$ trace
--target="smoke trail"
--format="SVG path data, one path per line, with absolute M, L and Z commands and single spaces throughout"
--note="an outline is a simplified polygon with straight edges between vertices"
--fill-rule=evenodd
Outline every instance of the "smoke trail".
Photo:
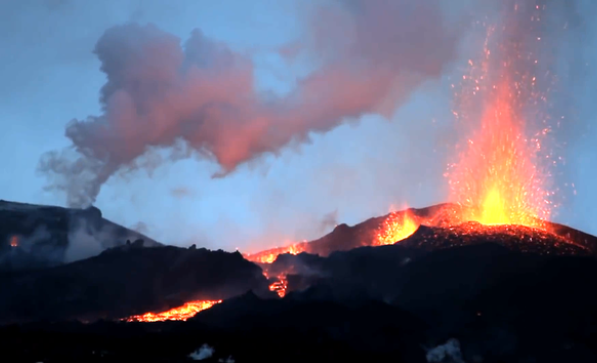
M 67 125 L 65 134 L 72 144 L 68 149 L 47 152 L 40 160 L 39 169 L 48 179 L 48 188 L 66 192 L 68 206 L 81 207 L 94 202 L 103 184 L 117 172 L 139 168 L 152 168 L 162 162 L 155 150 L 168 150 L 170 160 L 199 156 L 212 160 L 221 167 L 215 177 L 222 177 L 232 172 L 240 165 L 268 153 L 275 154 L 290 143 L 306 141 L 312 132 L 327 132 L 348 119 L 372 112 L 388 116 L 422 81 L 440 76 L 447 63 L 454 58 L 462 26 L 447 24 L 441 12 L 439 0 L 399 1 L 346 0 L 319 7 L 310 13 L 305 34 L 297 43 L 278 51 L 290 61 L 293 55 L 301 54 L 320 65 L 315 72 L 297 82 L 295 89 L 285 97 L 265 97 L 255 92 L 252 62 L 250 58 L 206 37 L 200 30 L 194 30 L 183 46 L 178 38 L 151 25 L 129 24 L 108 29 L 98 41 L 94 51 L 108 80 L 101 91 L 102 115 L 73 120 Z

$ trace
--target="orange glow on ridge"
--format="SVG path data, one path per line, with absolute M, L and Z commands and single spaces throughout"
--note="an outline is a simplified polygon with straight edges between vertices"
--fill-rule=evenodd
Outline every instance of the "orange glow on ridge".
M 193 301 L 186 303 L 182 306 L 159 313 L 147 313 L 140 315 L 136 315 L 125 319 L 126 321 L 131 322 L 137 321 L 138 322 L 154 322 L 172 320 L 180 320 L 185 321 L 194 316 L 201 311 L 208 309 L 217 304 L 222 302 L 222 300 L 206 300 L 204 301 Z
M 296 255 L 305 251 L 307 245 L 305 240 L 303 242 L 290 245 L 286 247 L 282 247 L 271 249 L 253 254 L 245 254 L 244 258 L 252 262 L 259 263 L 273 263 L 276 259 L 278 255 L 287 253 L 288 254 Z
M 407 209 L 401 212 L 394 212 L 389 215 L 384 222 L 374 241 L 374 245 L 386 245 L 395 243 L 411 236 L 418 228 L 420 224 L 410 209 Z

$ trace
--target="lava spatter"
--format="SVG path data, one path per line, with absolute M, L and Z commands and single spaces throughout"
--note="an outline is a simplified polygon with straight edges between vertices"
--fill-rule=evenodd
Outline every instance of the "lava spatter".
M 420 225 L 417 218 L 409 208 L 400 212 L 393 212 L 386 218 L 376 236 L 376 238 L 373 244 L 376 245 L 384 245 L 396 243 L 408 237 L 414 233 Z
M 304 241 L 300 243 L 295 243 L 285 247 L 278 247 L 271 249 L 252 254 L 247 253 L 243 255 L 245 259 L 257 263 L 267 263 L 265 264 L 273 263 L 276 259 L 278 255 L 286 253 L 296 255 L 302 252 L 305 252 L 308 245 L 307 241 Z
M 544 138 L 550 131 L 540 109 L 547 99 L 537 84 L 537 61 L 535 53 L 540 37 L 533 38 L 531 31 L 533 27 L 526 24 L 540 17 L 542 8 L 536 7 L 522 9 L 517 3 L 506 11 L 499 27 L 485 25 L 487 32 L 482 57 L 478 60 L 469 60 L 470 72 L 464 76 L 457 98 L 457 109 L 454 113 L 465 132 L 473 130 L 459 154 L 456 163 L 451 165 L 447 174 L 451 191 L 450 198 L 465 207 L 462 220 L 474 221 L 484 225 L 521 225 L 543 229 L 543 220 L 549 219 L 553 208 L 550 198 L 553 194 L 549 189 L 550 175 L 544 162 L 550 156 L 544 148 Z

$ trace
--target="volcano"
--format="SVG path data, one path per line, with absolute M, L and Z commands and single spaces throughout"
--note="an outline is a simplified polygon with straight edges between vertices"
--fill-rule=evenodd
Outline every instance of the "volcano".
M 526 357 L 541 361 L 557 361 L 573 355 L 580 362 L 596 358 L 597 335 L 592 333 L 597 326 L 597 237 L 555 223 L 543 222 L 541 228 L 518 225 L 487 225 L 464 221 L 455 225 L 464 207 L 456 204 L 442 204 L 426 208 L 413 208 L 370 219 L 354 226 L 338 225 L 332 232 L 318 240 L 252 254 L 166 246 L 144 246 L 142 242 L 111 247 L 95 257 L 56 266 L 23 271 L 5 271 L 0 277 L 0 322 L 0 337 L 10 352 L 24 354 L 25 360 L 68 361 L 143 359 L 150 361 L 187 361 L 201 350 L 212 361 L 236 360 L 283 361 L 358 359 L 391 359 L 404 362 L 424 362 L 443 349 L 457 349 L 462 361 L 517 361 Z M 416 231 L 392 244 L 385 237 L 408 223 L 416 223 Z M 304 347 L 288 357 L 288 341 Z
M 469 212 L 466 207 L 457 204 L 445 203 L 425 208 L 413 208 L 370 219 L 352 227 L 341 223 L 329 234 L 315 241 L 304 242 L 245 255 L 247 259 L 259 263 L 272 263 L 279 254 L 296 254 L 305 252 L 323 256 L 327 256 L 336 251 L 343 251 L 365 246 L 399 243 L 412 246 L 416 243 L 420 248 L 433 249 L 470 244 L 475 241 L 488 239 L 497 243 L 508 244 L 510 248 L 521 251 L 538 248 L 537 252 L 563 254 L 597 254 L 597 240 L 593 236 L 560 224 L 539 220 L 535 222 L 542 227 L 538 228 L 515 224 L 485 225 L 472 221 L 466 221 L 465 217 Z M 404 229 L 411 232 L 404 236 L 399 232 Z M 516 245 L 512 244 L 514 240 L 523 242 Z M 433 241 L 446 241 L 443 245 Z M 541 241 L 551 241 L 542 245 Z M 525 239 L 532 243 L 524 243 Z M 412 238 L 403 239 L 412 235 Z
M 565 92 L 582 99 L 576 79 L 589 64 L 582 49 L 563 45 L 588 29 L 576 6 L 549 0 L 483 2 L 477 7 L 406 1 L 345 1 L 339 14 L 328 1 L 323 8 L 301 5 L 293 37 L 235 50 L 225 42 L 214 42 L 197 28 L 186 43 L 152 25 L 128 24 L 107 29 L 94 48 L 107 82 L 100 92 L 100 115 L 70 121 L 64 134 L 71 145 L 42 155 L 38 170 L 49 178 L 48 190 L 66 192 L 68 204 L 86 209 L 65 208 L 0 201 L 0 346 L 5 362 L 329 362 L 478 363 L 597 362 L 597 237 L 551 221 L 565 196 L 556 180 L 564 139 L 574 143 L 573 135 L 584 127 L 566 114 Z M 407 141 L 398 153 L 370 154 L 369 144 L 357 145 L 367 156 L 355 159 L 369 186 L 387 185 L 373 180 L 381 171 L 366 161 L 398 157 L 396 168 L 381 173 L 441 189 L 436 180 L 414 180 L 423 169 L 402 178 L 437 151 L 445 157 L 446 203 L 423 208 L 408 208 L 352 225 L 340 224 L 324 237 L 260 251 L 213 251 L 193 245 L 187 248 L 164 245 L 140 233 L 105 219 L 99 209 L 91 205 L 112 177 L 137 177 L 137 170 L 151 172 L 168 162 L 191 158 L 213 163 L 213 178 L 223 178 L 308 142 L 342 124 L 375 116 L 408 118 L 400 132 L 415 131 L 408 135 L 391 135 L 390 142 Z M 412 125 L 428 115 L 397 112 L 400 105 L 444 109 L 429 90 L 447 85 L 454 97 L 452 113 L 438 115 L 442 127 L 428 133 L 429 124 Z M 581 61 L 567 64 L 556 52 L 575 54 Z M 454 151 L 443 155 L 444 142 L 454 139 Z M 558 80 L 568 77 L 571 87 L 558 89 Z M 348 179 L 341 173 L 342 183 L 352 184 L 352 170 Z M 402 196 L 414 191 L 403 184 Z M 339 140 L 348 146 L 359 140 Z
M 4 354 L 21 357 L 25 361 L 148 361 L 277 362 L 334 361 L 453 362 L 596 362 L 597 354 L 597 237 L 550 221 L 557 204 L 552 177 L 555 160 L 548 137 L 557 126 L 546 114 L 551 79 L 541 59 L 548 37 L 541 37 L 545 6 L 531 3 L 505 2 L 497 24 L 490 17 L 476 23 L 483 29 L 483 52 L 467 61 L 471 68 L 459 84 L 452 84 L 455 94 L 454 114 L 461 141 L 446 173 L 450 202 L 425 208 L 409 208 L 351 226 L 341 224 L 323 238 L 250 253 L 164 246 L 137 235 L 133 243 L 123 241 L 126 229 L 101 246 L 102 253 L 76 262 L 64 257 L 22 262 L 14 257 L 25 248 L 41 252 L 48 241 L 65 241 L 67 216 L 87 215 L 92 228 L 107 224 L 98 209 L 74 210 L 43 208 L 36 214 L 21 205 L 3 217 L 14 222 L 15 230 L 7 223 L 1 252 L 10 262 L 0 276 L 0 336 Z M 43 221 L 30 215 L 41 215 L 58 237 L 23 244 L 21 233 L 34 231 Z
M 0 244 L 0 271 L 9 271 L 28 270 L 56 266 L 79 259 L 92 256 L 108 248 L 126 244 L 126 240 L 133 241 L 143 240 L 144 246 L 162 246 L 158 242 L 138 232 L 126 228 L 104 218 L 101 211 L 94 207 L 83 209 L 66 208 L 22 203 L 0 200 L 0 241 L 6 241 Z

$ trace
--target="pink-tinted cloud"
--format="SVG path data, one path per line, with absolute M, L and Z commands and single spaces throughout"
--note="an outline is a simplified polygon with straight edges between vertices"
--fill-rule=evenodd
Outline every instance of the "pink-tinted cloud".
M 83 206 L 94 202 L 104 182 L 120 170 L 144 165 L 135 161 L 152 150 L 177 145 L 173 158 L 196 155 L 211 159 L 221 167 L 216 176 L 225 176 L 238 166 L 268 153 L 275 153 L 291 143 L 307 140 L 309 133 L 329 131 L 347 120 L 369 113 L 388 115 L 424 80 L 440 76 L 446 64 L 454 58 L 461 28 L 445 27 L 438 0 L 378 0 L 337 1 L 309 12 L 304 38 L 281 50 L 283 55 L 295 57 L 301 53 L 320 64 L 317 70 L 298 82 L 294 91 L 283 97 L 266 99 L 255 91 L 251 60 L 195 30 L 182 47 L 180 39 L 151 25 L 130 24 L 111 28 L 97 42 L 95 52 L 108 79 L 101 91 L 102 115 L 69 122 L 65 135 L 73 142 L 70 149 L 45 153 L 40 162 L 40 170 L 49 177 L 49 187 L 65 191 L 70 206 Z

